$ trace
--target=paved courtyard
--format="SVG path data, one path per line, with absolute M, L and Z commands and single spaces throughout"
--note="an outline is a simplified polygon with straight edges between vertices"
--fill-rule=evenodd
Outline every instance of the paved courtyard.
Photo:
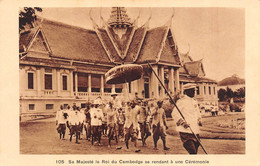
M 108 148 L 107 137 L 102 137 L 102 142 L 103 146 L 92 146 L 90 142 L 85 139 L 85 135 L 82 136 L 83 140 L 80 140 L 80 144 L 75 144 L 75 136 L 72 141 L 73 142 L 69 142 L 68 129 L 64 140 L 60 140 L 57 132 L 55 122 L 53 118 L 48 119 L 40 120 L 28 122 L 22 122 L 20 125 L 20 153 L 23 154 L 137 154 L 134 151 L 134 147 L 132 142 L 130 142 L 130 150 L 127 150 L 124 145 L 124 141 L 119 143 L 123 148 L 120 150 L 115 149 L 115 142 L 113 142 L 111 150 Z M 201 139 L 202 143 L 209 154 L 245 154 L 245 140 L 237 140 L 215 139 Z M 182 146 L 181 142 L 178 135 L 167 135 L 167 145 L 171 149 L 167 151 L 162 150 L 162 143 L 160 139 L 158 146 L 159 150 L 154 150 L 152 137 L 147 138 L 147 147 L 141 147 L 141 141 L 138 141 L 138 147 L 142 150 L 138 154 L 187 154 L 186 150 Z M 203 150 L 199 147 L 199 154 L 204 154 Z

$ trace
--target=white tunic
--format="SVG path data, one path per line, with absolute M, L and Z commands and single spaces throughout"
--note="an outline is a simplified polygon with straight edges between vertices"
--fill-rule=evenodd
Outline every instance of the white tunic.
M 66 112 L 63 110 L 59 110 L 58 112 L 57 110 L 56 117 L 56 121 L 58 121 L 58 124 L 65 124 L 67 120 L 68 119 L 64 119 L 66 118 L 62 115 Z
M 71 111 L 71 112 L 69 116 L 69 121 L 71 125 L 79 125 L 80 119 L 80 112 L 78 111 Z
M 189 97 L 185 95 L 184 97 L 178 100 L 176 104 L 183 115 L 185 119 L 190 126 L 194 133 L 197 134 L 199 133 L 199 127 L 198 123 L 201 118 L 200 111 L 198 106 L 198 102 L 192 98 Z M 183 119 L 182 118 L 175 106 L 172 112 L 172 116 L 176 123 L 179 119 Z M 191 133 L 192 133 L 189 128 L 186 128 L 186 129 L 181 125 L 177 126 L 176 124 L 176 130 L 180 132 Z
M 91 118 L 91 126 L 102 126 L 102 121 L 104 116 L 102 110 L 99 108 L 91 108 L 90 112 Z

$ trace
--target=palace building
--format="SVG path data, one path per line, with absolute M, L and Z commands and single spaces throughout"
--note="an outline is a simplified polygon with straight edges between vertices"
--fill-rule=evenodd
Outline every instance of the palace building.
M 90 30 L 52 21 L 44 20 L 34 27 L 20 33 L 19 46 L 20 105 L 20 113 L 49 113 L 57 111 L 61 105 L 71 105 L 75 102 L 78 106 L 85 107 L 86 101 L 93 100 L 99 96 L 105 100 L 109 100 L 112 93 L 117 93 L 119 97 L 132 98 L 137 91 L 141 98 L 142 91 L 145 98 L 164 98 L 166 95 L 163 89 L 147 64 L 149 62 L 164 84 L 167 89 L 173 94 L 177 92 L 182 92 L 182 86 L 187 83 L 192 82 L 197 83 L 198 86 L 196 96 L 200 103 L 217 105 L 218 100 L 216 89 L 216 81 L 206 78 L 205 77 L 202 61 L 193 61 L 191 57 L 187 54 L 179 54 L 173 31 L 171 27 L 171 20 L 164 25 L 154 28 L 149 28 L 149 20 L 143 25 L 137 25 L 137 20 L 132 20 L 128 17 L 126 9 L 122 7 L 113 7 L 111 11 L 110 18 L 105 22 L 104 26 L 99 26 L 93 21 L 93 30 Z M 129 83 L 112 85 L 106 84 L 104 76 L 107 71 L 115 66 L 122 64 L 131 64 L 133 63 L 142 65 L 144 70 L 142 77 L 138 80 Z

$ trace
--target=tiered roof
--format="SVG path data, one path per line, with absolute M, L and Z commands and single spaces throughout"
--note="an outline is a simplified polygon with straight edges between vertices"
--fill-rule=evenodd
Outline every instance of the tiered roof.
M 20 35 L 20 52 L 27 52 L 31 50 L 25 49 L 29 43 L 34 40 L 35 32 L 38 28 L 42 31 L 52 52 L 51 56 L 57 58 L 90 62 L 104 64 L 140 63 L 141 64 L 146 63 L 147 61 L 156 63 L 163 62 L 173 65 L 180 66 L 180 59 L 177 53 L 177 48 L 172 37 L 171 28 L 168 26 L 163 26 L 151 29 L 146 26 L 137 27 L 132 25 L 127 27 L 122 27 L 126 29 L 124 34 L 121 38 L 115 33 L 113 27 L 110 25 L 130 25 L 130 19 L 126 14 L 126 10 L 123 8 L 112 8 L 111 17 L 108 22 L 108 26 L 104 28 L 98 27 L 94 30 L 89 30 L 53 21 L 45 20 L 41 22 L 41 27 L 32 29 L 27 32 Z

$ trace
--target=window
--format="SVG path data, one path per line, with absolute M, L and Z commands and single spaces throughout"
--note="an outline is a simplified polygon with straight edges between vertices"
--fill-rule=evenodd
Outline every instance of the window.
M 129 93 L 131 93 L 131 82 L 129 82 L 128 86 L 129 84 Z
M 46 110 L 52 110 L 54 105 L 52 104 L 46 104 Z
M 214 96 L 216 94 L 215 87 L 213 87 Z
M 45 89 L 48 90 L 52 90 L 52 69 L 50 69 L 46 68 L 45 71 L 45 79 L 44 77 L 45 81 Z
M 104 88 L 104 92 L 107 93 L 111 93 L 111 88 Z
M 118 93 L 122 93 L 122 88 L 115 88 L 115 92 Z
M 45 74 L 45 89 L 48 90 L 52 90 L 52 75 L 50 74 Z
M 204 86 L 204 93 L 206 96 L 206 86 Z
M 91 88 L 91 92 L 100 92 L 100 88 Z
M 209 85 L 209 95 L 211 95 L 211 87 Z
M 29 104 L 29 110 L 35 110 L 35 104 Z
M 197 88 L 197 95 L 201 94 L 200 93 L 200 90 L 198 85 L 196 88 Z
M 64 75 L 63 74 L 62 79 L 63 90 L 67 90 L 67 77 L 68 76 Z
M 32 76 L 34 76 L 33 73 L 28 73 L 28 89 L 34 89 L 33 82 L 34 77 Z

